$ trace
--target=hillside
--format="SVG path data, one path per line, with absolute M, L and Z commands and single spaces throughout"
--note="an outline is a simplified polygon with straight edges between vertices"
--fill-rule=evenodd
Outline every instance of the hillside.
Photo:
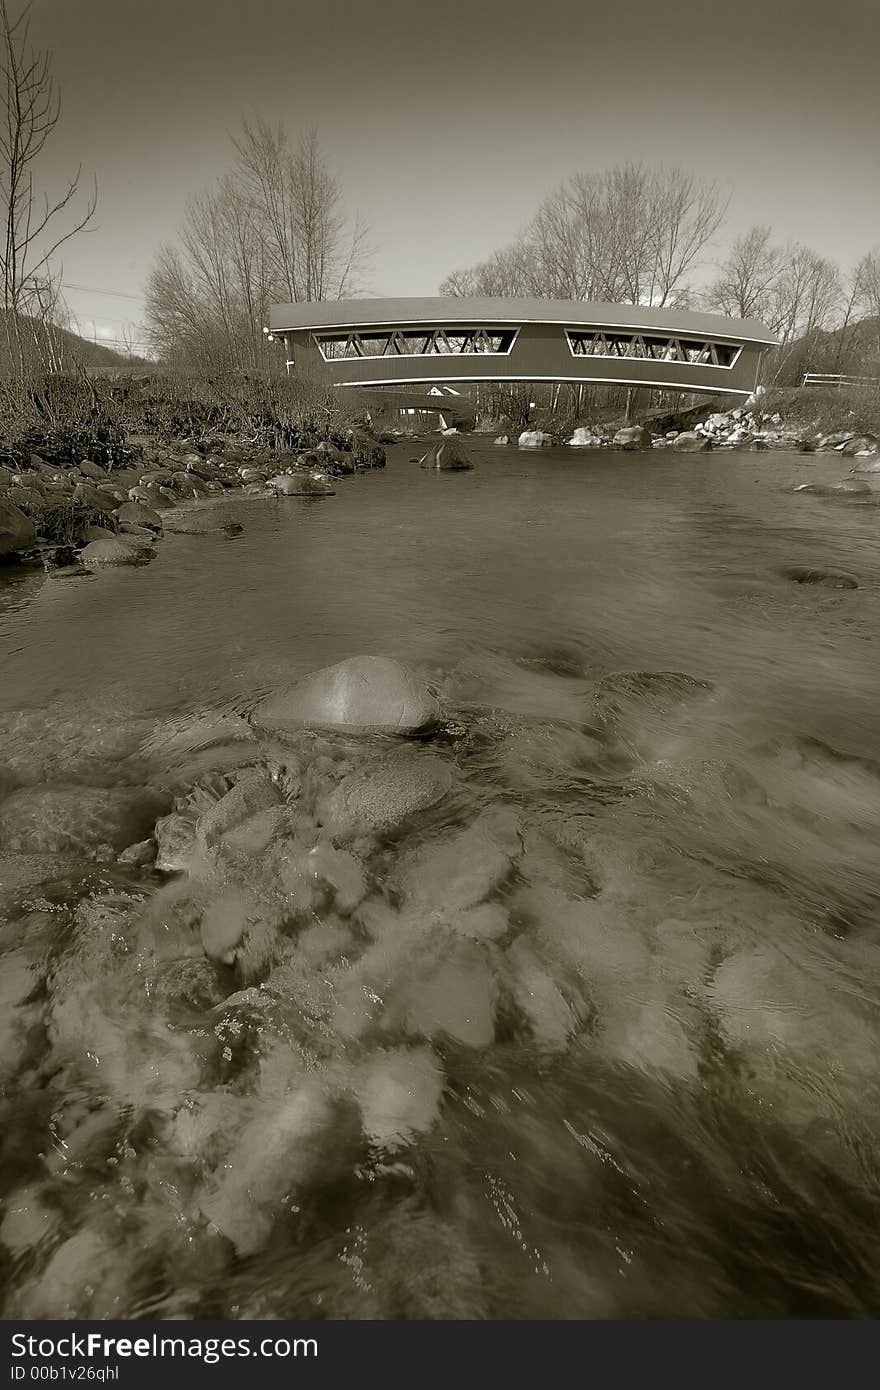
M 19 316 L 21 342 L 47 367 L 63 370 L 75 370 L 78 365 L 91 372 L 108 373 L 155 370 L 155 363 L 141 356 L 127 354 L 88 340 L 69 330 L 52 325 L 47 327 L 24 316 Z M 7 324 L 5 311 L 0 311 L 0 375 L 5 375 L 11 365 L 9 343 L 14 337 L 12 324 Z

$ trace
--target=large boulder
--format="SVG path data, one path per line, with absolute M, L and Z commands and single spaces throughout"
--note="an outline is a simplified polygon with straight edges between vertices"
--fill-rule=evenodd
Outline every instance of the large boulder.
M 612 443 L 614 447 L 629 450 L 651 447 L 651 435 L 649 430 L 641 425 L 634 425 L 625 427 L 617 431 L 613 438 Z
M 35 529 L 33 521 L 12 502 L 5 497 L 0 497 L 0 557 L 31 548 L 35 542 Z
M 31 512 L 40 509 L 44 505 L 45 499 L 44 493 L 36 488 L 25 484 L 14 483 L 4 496 L 4 500 L 13 504 L 17 507 Z
M 521 447 L 542 447 L 552 445 L 552 437 L 549 433 L 538 430 L 526 430 L 519 435 L 517 443 Z
M 135 501 L 129 501 L 121 505 L 116 509 L 115 514 L 117 521 L 124 524 L 147 528 L 154 531 L 160 531 L 162 527 L 162 520 L 158 513 L 141 502 Z
M 78 560 L 88 568 L 101 568 L 110 566 L 140 565 L 152 559 L 153 551 L 151 546 L 133 538 L 112 537 L 89 542 L 78 554 Z
M 105 470 L 90 460 L 83 460 L 79 465 L 79 471 L 83 477 L 97 481 L 106 481 L 107 475 Z
M 320 497 L 334 494 L 335 490 L 327 478 L 322 475 L 300 473 L 278 475 L 270 480 L 270 485 L 279 496 L 291 496 Z
M 74 487 L 73 498 L 74 503 L 81 503 L 95 508 L 99 510 L 108 511 L 112 510 L 113 502 L 89 482 L 80 482 Z
M 874 454 L 880 454 L 880 438 L 870 434 L 857 435 L 846 441 L 839 451 L 842 456 L 849 457 Z
M 582 426 L 574 429 L 572 436 L 568 442 L 569 446 L 576 447 L 596 447 L 600 446 L 602 442 L 601 438 L 595 435 L 590 427 Z
M 466 471 L 473 468 L 473 464 L 459 444 L 446 442 L 445 438 L 441 443 L 435 444 L 419 459 L 419 463 L 422 468 L 443 471 Z
M 677 451 L 684 451 L 691 452 L 708 450 L 712 448 L 712 440 L 708 437 L 693 431 L 685 431 L 678 434 L 671 445 Z
M 253 713 L 254 722 L 260 727 L 281 734 L 306 727 L 330 727 L 411 735 L 427 732 L 435 726 L 439 716 L 439 704 L 422 683 L 404 666 L 392 659 L 365 655 L 353 657 L 313 673 L 290 688 L 269 696 L 259 703 Z

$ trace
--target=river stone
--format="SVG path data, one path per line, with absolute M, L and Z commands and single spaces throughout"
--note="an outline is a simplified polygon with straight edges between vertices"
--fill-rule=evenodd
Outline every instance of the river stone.
M 154 862 L 156 855 L 156 844 L 152 838 L 130 845 L 117 856 L 117 862 L 124 864 L 129 864 L 137 866 L 144 866 Z
M 75 487 L 73 493 L 73 503 L 83 503 L 101 510 L 107 511 L 111 509 L 110 499 L 89 482 L 80 482 Z
M 162 518 L 164 530 L 189 535 L 224 534 L 228 535 L 241 533 L 243 529 L 240 523 L 227 519 L 223 514 L 209 507 L 203 508 L 189 508 L 169 514 Z
M 862 479 L 846 478 L 836 482 L 818 482 L 798 485 L 795 489 L 796 493 L 815 495 L 855 494 L 868 494 L 872 491 L 870 485 Z
M 208 482 L 217 480 L 220 476 L 219 471 L 213 464 L 202 458 L 196 459 L 187 459 L 185 466 L 187 472 L 195 475 L 203 481 Z
M 154 553 L 151 546 L 133 538 L 114 537 L 109 539 L 101 539 L 90 542 L 78 554 L 78 561 L 89 568 L 109 566 L 140 565 L 147 562 Z
M 329 895 L 336 911 L 344 916 L 350 915 L 360 904 L 366 895 L 367 887 L 362 867 L 354 856 L 325 844 L 321 844 L 286 857 L 279 867 L 279 877 L 288 900 L 288 908 L 297 914 L 320 913 Z
M 107 844 L 117 853 L 151 834 L 157 816 L 168 808 L 168 797 L 148 787 L 106 789 L 72 786 L 43 786 L 17 790 L 0 803 L 0 846 L 4 852 L 32 855 L 78 853 L 89 854 Z
M 398 825 L 408 817 L 435 804 L 443 798 L 452 786 L 453 772 L 450 764 L 435 756 L 421 756 L 415 751 L 406 750 L 402 753 L 387 754 L 344 778 L 329 795 L 320 811 L 324 825 L 334 834 L 356 835 L 385 830 Z
M 151 484 L 132 490 L 139 495 L 133 498 L 129 492 L 129 500 L 140 503 L 157 512 L 173 510 L 176 504 L 163 495 L 163 490 L 159 485 Z
M 405 855 L 394 873 L 394 883 L 408 907 L 418 907 L 440 912 L 457 911 L 473 907 L 482 902 L 507 878 L 512 868 L 513 856 L 519 851 L 518 817 L 511 807 L 485 812 L 473 823 L 462 831 L 434 840 Z
M 494 1042 L 497 986 L 483 947 L 474 941 L 457 938 L 447 956 L 408 996 L 404 1025 L 407 1032 L 428 1040 L 448 1038 L 467 1047 L 486 1048 Z
M 97 481 L 106 481 L 108 475 L 106 471 L 98 465 L 89 460 L 82 460 L 79 465 L 79 472 L 85 477 Z
M 621 449 L 632 450 L 651 447 L 651 435 L 649 430 L 641 425 L 634 425 L 624 427 L 616 432 L 612 440 L 613 446 Z
M 13 503 L 0 497 L 0 556 L 11 554 L 30 548 L 35 544 L 36 535 L 33 521 Z
M 281 734 L 309 726 L 413 735 L 427 732 L 435 726 L 440 713 L 438 701 L 405 666 L 392 659 L 369 655 L 349 658 L 333 666 L 318 670 L 293 686 L 268 697 L 259 703 L 253 713 L 254 722 L 264 729 Z
M 155 824 L 154 835 L 157 846 L 155 861 L 156 868 L 163 872 L 177 873 L 187 871 L 193 860 L 196 844 L 196 825 L 193 815 L 176 811 L 158 819 Z
M 213 846 L 228 832 L 236 828 L 258 813 L 276 808 L 280 801 L 279 792 L 268 773 L 261 769 L 251 769 L 241 774 L 233 787 L 200 817 L 198 823 L 198 836 L 206 846 Z
M 258 899 L 245 890 L 231 886 L 209 904 L 202 918 L 200 933 L 203 948 L 208 958 L 228 964 L 232 963 L 237 948 L 250 925 L 261 920 L 262 908 Z
M 419 463 L 422 468 L 443 471 L 465 471 L 473 469 L 474 465 L 460 445 L 445 441 L 434 445 L 420 458 Z
M 443 1071 L 435 1053 L 428 1046 L 376 1051 L 357 1066 L 352 1076 L 351 1087 L 361 1111 L 364 1132 L 369 1142 L 381 1151 L 392 1152 L 412 1142 L 417 1135 L 428 1133 L 436 1121 L 444 1087 Z
M 178 495 L 195 497 L 200 495 L 202 486 L 199 479 L 194 475 L 182 471 L 173 473 L 170 485 Z
M 3 498 L 4 502 L 13 504 L 17 507 L 33 511 L 42 508 L 45 500 L 43 492 L 33 486 L 14 483 Z
M 278 495 L 291 496 L 302 496 L 313 497 L 335 495 L 335 490 L 330 482 L 326 478 L 303 474 L 292 474 L 290 475 L 278 475 L 270 480 L 270 485 Z
M 712 448 L 712 440 L 705 435 L 700 434 L 695 431 L 685 431 L 678 434 L 673 443 L 672 447 L 677 451 L 695 452 L 700 451 L 706 451 Z
M 116 533 L 108 528 L 97 525 L 88 525 L 82 531 L 80 537 L 81 544 L 86 545 L 98 541 L 116 539 Z
M 875 473 L 880 472 L 880 455 L 876 454 L 872 454 L 855 464 L 852 472 L 856 474 L 863 473 Z
M 157 531 L 162 530 L 162 519 L 154 510 L 138 501 L 129 501 L 118 507 L 114 513 L 119 522 Z
M 880 438 L 870 434 L 854 436 L 845 442 L 839 451 L 843 457 L 850 457 L 865 454 L 875 454 L 880 453 Z

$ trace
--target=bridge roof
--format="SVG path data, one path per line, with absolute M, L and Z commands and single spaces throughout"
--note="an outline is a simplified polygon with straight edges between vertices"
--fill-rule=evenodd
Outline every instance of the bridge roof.
M 483 326 L 536 323 L 575 327 L 586 325 L 630 331 L 658 332 L 676 336 L 687 335 L 772 346 L 779 340 L 761 322 L 676 309 L 582 301 L 521 298 L 449 297 L 337 300 L 272 305 L 270 320 L 273 331 L 339 330 L 419 324 Z

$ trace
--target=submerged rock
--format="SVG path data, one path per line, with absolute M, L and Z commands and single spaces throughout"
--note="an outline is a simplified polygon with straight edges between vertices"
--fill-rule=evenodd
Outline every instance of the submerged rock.
M 375 1053 L 357 1068 L 352 1078 L 351 1086 L 361 1111 L 364 1133 L 371 1144 L 382 1151 L 393 1152 L 411 1143 L 417 1135 L 429 1132 L 436 1121 L 444 1087 L 444 1076 L 437 1056 L 430 1047 L 411 1047 Z
M 846 478 L 836 482 L 818 482 L 799 485 L 793 490 L 797 493 L 815 495 L 857 494 L 871 494 L 871 486 L 863 479 Z
M 440 713 L 438 701 L 407 668 L 392 659 L 374 656 L 357 656 L 317 671 L 288 689 L 267 697 L 256 706 L 252 717 L 257 726 L 279 734 L 311 726 L 414 735 L 430 731 L 436 724 Z
M 208 1222 L 234 1244 L 238 1255 L 251 1255 L 267 1242 L 275 1219 L 282 1214 L 281 1199 L 311 1179 L 326 1160 L 320 1140 L 330 1130 L 333 1114 L 331 1103 L 315 1081 L 305 1080 L 288 1095 L 263 1101 L 215 1173 L 213 1183 L 201 1201 L 201 1210 Z
M 240 523 L 229 519 L 221 512 L 209 506 L 202 508 L 183 508 L 178 511 L 166 513 L 162 520 L 163 528 L 167 531 L 189 535 L 224 534 L 228 535 L 241 533 L 244 528 Z
M 144 564 L 152 558 L 154 552 L 151 546 L 132 539 L 117 537 L 90 541 L 77 555 L 79 562 L 89 568 L 116 566 L 134 566 Z
M 512 807 L 486 811 L 464 830 L 432 841 L 405 855 L 396 872 L 395 883 L 406 904 L 436 911 L 460 910 L 475 906 L 489 896 L 507 877 L 512 869 L 514 856 L 519 852 L 518 817 Z
M 330 482 L 323 475 L 297 474 L 275 476 L 270 481 L 270 485 L 278 495 L 291 496 L 316 497 L 335 495 L 335 490 Z
M 857 578 L 850 573 L 802 566 L 792 566 L 781 571 L 784 577 L 799 584 L 816 585 L 832 588 L 853 590 L 859 587 Z
M 334 834 L 355 835 L 390 829 L 417 812 L 429 808 L 442 799 L 453 785 L 453 771 L 451 765 L 438 757 L 408 751 L 385 755 L 343 779 L 326 799 L 321 812 L 323 823 Z

